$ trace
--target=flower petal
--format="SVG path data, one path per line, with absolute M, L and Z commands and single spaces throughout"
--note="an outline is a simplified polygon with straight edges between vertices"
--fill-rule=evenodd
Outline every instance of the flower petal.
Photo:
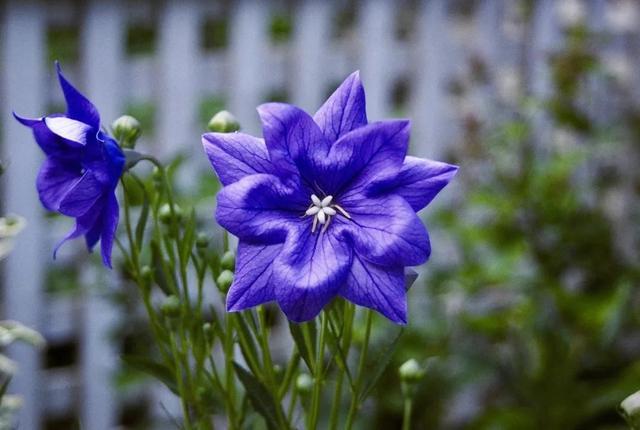
M 14 117 L 22 124 L 32 129 L 36 142 L 47 155 L 71 160 L 72 159 L 81 159 L 80 155 L 73 145 L 78 146 L 70 142 L 67 142 L 49 130 L 45 123 L 44 118 L 33 119 L 22 117 L 14 113 Z
M 251 244 L 240 240 L 238 247 L 238 258 L 233 282 L 227 295 L 226 303 L 227 311 L 240 311 L 264 303 L 275 300 L 274 285 L 272 280 L 273 272 L 273 262 L 281 251 L 283 244 L 267 245 Z
M 69 118 L 77 120 L 89 125 L 96 130 L 100 128 L 100 117 L 98 112 L 94 105 L 69 82 L 63 75 L 60 65 L 56 61 L 56 67 L 59 80 L 67 105 L 67 115 Z
M 86 146 L 88 142 L 88 139 L 91 139 L 92 127 L 80 121 L 64 117 L 46 117 L 44 121 L 48 129 L 53 133 L 70 143 L 82 146 Z
M 243 133 L 207 133 L 202 136 L 202 142 L 207 155 L 222 184 L 227 185 L 236 181 L 248 175 L 259 173 L 274 173 L 275 169 L 269 158 L 266 146 L 263 140 L 254 137 Z
M 305 213 L 307 202 L 299 196 L 296 191 L 284 185 L 278 177 L 266 174 L 256 174 L 247 176 L 225 187 L 218 193 L 216 215 L 219 224 L 242 240 L 254 241 L 258 240 L 262 243 L 282 243 L 285 239 L 286 233 L 290 230 L 291 226 L 302 222 L 300 217 Z
M 36 187 L 38 191 L 41 202 L 46 209 L 52 211 L 58 211 L 62 200 L 75 185 L 80 177 L 80 172 L 79 167 L 62 161 L 51 158 L 47 158 L 40 169 L 36 182 Z
M 395 178 L 386 178 L 372 185 L 370 189 L 372 195 L 387 194 L 392 193 L 402 196 L 412 207 L 416 212 L 427 206 L 433 199 L 451 180 L 456 174 L 458 167 L 447 163 L 407 156 L 399 173 Z
M 348 189 L 359 189 L 369 184 L 373 179 L 391 176 L 395 177 L 402 165 L 408 146 L 410 123 L 405 120 L 393 120 L 372 123 L 345 134 L 332 147 L 328 159 L 325 164 L 327 168 L 322 177 L 322 183 L 326 192 L 330 194 L 337 195 Z
M 102 217 L 101 246 L 101 251 L 103 263 L 107 268 L 112 268 L 111 257 L 114 240 L 119 219 L 119 206 L 115 194 L 108 196 L 108 200 L 103 212 Z
M 308 114 L 295 106 L 282 103 L 268 103 L 257 107 L 263 126 L 263 132 L 266 144 L 271 160 L 276 167 L 284 172 L 302 177 L 308 184 L 312 184 L 314 179 L 319 175 L 319 168 L 324 162 L 329 152 L 330 145 L 318 126 Z
M 391 195 L 374 198 L 368 198 L 353 195 L 348 199 L 344 199 L 339 202 L 351 216 L 351 220 L 344 223 L 345 228 L 353 241 L 355 249 L 361 257 L 373 263 L 387 267 L 404 266 L 414 266 L 424 263 L 430 255 L 430 246 L 428 234 L 421 221 L 407 202 L 399 196 Z
M 331 228 L 322 233 L 311 234 L 311 221 L 300 225 L 289 234 L 280 254 L 273 264 L 276 300 L 289 319 L 296 322 L 302 322 L 314 318 L 330 300 L 334 298 L 345 279 L 351 265 L 352 253 L 351 247 L 347 240 L 342 236 L 340 228 Z
M 100 221 L 100 216 L 104 206 L 104 200 L 99 198 L 88 211 L 81 216 L 76 218 L 76 227 L 66 235 L 54 248 L 53 257 L 55 259 L 58 251 L 61 246 L 69 240 L 85 235 L 95 227 L 96 223 Z
M 58 211 L 65 215 L 75 217 L 81 216 L 87 212 L 102 195 L 104 186 L 96 177 L 92 171 L 86 171 L 67 192 L 60 202 Z
M 360 257 L 355 253 L 352 266 L 346 281 L 340 289 L 340 295 L 358 305 L 367 307 L 375 310 L 397 324 L 407 324 L 407 308 L 404 267 L 383 267 L 369 262 Z
M 327 100 L 316 113 L 313 118 L 320 128 L 329 142 L 334 142 L 339 138 L 350 131 L 367 124 L 365 97 L 364 89 L 360 77 L 358 70 L 346 78 L 345 80 Z

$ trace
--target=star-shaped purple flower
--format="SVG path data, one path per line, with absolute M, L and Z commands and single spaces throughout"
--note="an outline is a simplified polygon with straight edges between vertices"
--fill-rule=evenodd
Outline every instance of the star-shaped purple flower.
M 60 246 L 69 239 L 84 236 L 90 251 L 100 239 L 103 263 L 111 268 L 111 253 L 119 216 L 119 208 L 115 193 L 115 189 L 124 167 L 125 157 L 115 140 L 101 130 L 99 113 L 93 104 L 66 80 L 58 64 L 56 64 L 58 77 L 67 103 L 67 114 L 55 114 L 33 119 L 20 117 L 14 113 L 15 118 L 24 125 L 32 129 L 36 141 L 47 156 L 39 172 L 36 184 L 40 199 L 45 208 L 76 219 L 76 227 L 55 247 L 54 256 Z
M 290 320 L 301 322 L 314 318 L 333 297 L 341 296 L 356 304 L 372 308 L 396 323 L 405 324 L 407 320 L 407 305 L 403 268 L 424 263 L 430 255 L 429 237 L 416 212 L 426 206 L 454 175 L 458 167 L 443 163 L 406 156 L 409 137 L 409 122 L 404 119 L 367 123 L 365 108 L 365 97 L 359 74 L 355 71 L 330 97 L 313 117 L 293 105 L 274 103 L 263 104 L 257 109 L 263 124 L 264 140 L 241 133 L 208 133 L 203 136 L 204 148 L 224 187 L 218 195 L 216 217 L 221 225 L 239 238 L 238 259 L 234 281 L 227 295 L 227 310 L 237 311 L 275 300 Z

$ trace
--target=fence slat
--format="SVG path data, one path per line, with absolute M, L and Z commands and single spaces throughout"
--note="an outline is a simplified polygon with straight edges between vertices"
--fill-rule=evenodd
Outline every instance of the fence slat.
M 302 3 L 297 12 L 295 22 L 295 31 L 293 48 L 294 62 L 291 82 L 293 103 L 311 112 L 316 110 L 322 103 L 327 82 L 327 75 L 326 71 L 327 61 L 326 54 L 330 36 L 330 22 L 332 6 L 331 2 L 320 2 L 313 0 L 307 0 Z
M 198 94 L 196 83 L 197 78 L 196 67 L 199 45 L 200 13 L 200 6 L 196 0 L 189 0 L 181 2 L 171 1 L 165 3 L 161 16 L 158 28 L 160 32 L 159 43 L 159 58 L 156 72 L 160 76 L 159 93 L 156 101 L 158 108 L 156 138 L 160 145 L 159 150 L 165 153 L 171 153 L 199 142 L 199 134 L 196 127 L 197 123 Z
M 361 9 L 362 14 L 359 37 L 362 75 L 366 86 L 367 96 L 367 114 L 373 120 L 379 120 L 388 116 L 389 112 L 392 79 L 395 74 L 395 64 L 392 59 L 394 43 L 393 39 L 394 35 L 393 28 L 395 12 L 394 2 L 387 0 L 373 0 Z
M 447 96 L 445 87 L 449 61 L 447 27 L 446 0 L 425 0 L 422 4 L 417 32 L 416 48 L 413 80 L 415 88 L 412 110 L 412 150 L 416 155 L 425 156 L 436 159 L 443 153 L 443 146 L 449 122 L 446 121 L 449 110 L 447 103 Z
M 80 343 L 80 350 L 82 391 L 80 416 L 83 427 L 99 430 L 113 428 L 117 423 L 116 395 L 113 385 L 113 374 L 118 363 L 117 352 L 113 343 L 108 337 L 117 317 L 117 310 L 96 289 L 100 276 L 92 266 L 84 274 L 86 288 L 84 304 L 83 321 Z M 99 0 L 92 0 L 88 6 L 84 22 L 82 38 L 82 48 L 83 68 L 87 93 L 100 111 L 103 125 L 107 126 L 121 113 L 123 96 L 122 85 L 122 52 L 124 44 L 124 31 L 121 1 L 104 2 Z
M 44 109 L 44 85 L 46 78 L 44 59 L 44 18 L 42 5 L 32 1 L 6 3 L 5 22 L 1 24 L 3 45 L 0 50 L 5 72 L 1 79 L 5 97 L 0 106 L 4 123 L 2 129 L 3 157 L 9 164 L 7 173 L 3 177 L 5 210 L 23 215 L 29 224 L 17 239 L 14 251 L 6 260 L 4 275 L 4 317 L 17 320 L 39 330 L 42 303 L 41 288 L 45 263 L 51 259 L 50 250 L 42 246 L 44 229 L 41 210 L 34 185 L 41 158 L 40 149 L 32 142 L 29 131 L 11 119 L 11 108 L 24 115 L 38 116 Z M 20 429 L 39 429 L 41 418 L 41 371 L 40 352 L 28 345 L 17 345 L 9 349 L 9 354 L 19 365 L 19 372 L 11 382 L 11 391 L 20 394 L 25 401 L 18 417 Z
M 229 83 L 227 91 L 230 109 L 239 120 L 244 130 L 250 133 L 260 133 L 255 107 L 260 103 L 263 96 L 265 75 L 271 72 L 266 66 L 266 53 L 268 45 L 266 38 L 268 10 L 265 6 L 265 2 L 249 1 L 245 0 L 237 3 L 230 22 L 230 33 L 229 56 L 230 70 Z

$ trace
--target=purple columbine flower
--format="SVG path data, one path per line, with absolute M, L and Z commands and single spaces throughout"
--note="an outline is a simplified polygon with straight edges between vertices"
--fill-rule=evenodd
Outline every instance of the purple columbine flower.
M 115 140 L 101 130 L 99 113 L 93 104 L 66 80 L 58 64 L 56 64 L 58 77 L 67 103 L 67 112 L 63 114 L 54 114 L 40 118 L 23 118 L 14 113 L 15 118 L 22 124 L 32 129 L 36 141 L 47 156 L 39 172 L 36 184 L 40 199 L 45 208 L 76 219 L 76 227 L 55 247 L 54 256 L 61 245 L 69 239 L 84 236 L 90 251 L 100 239 L 103 263 L 111 268 L 111 253 L 119 216 L 119 207 L 115 194 L 115 188 L 124 168 L 125 157 Z
M 227 310 L 237 311 L 275 300 L 290 320 L 301 322 L 314 318 L 333 297 L 341 296 L 354 303 L 374 309 L 396 323 L 406 324 L 407 314 L 404 268 L 424 263 L 430 255 L 429 236 L 416 212 L 426 206 L 454 175 L 458 167 L 444 163 L 406 156 L 409 137 L 409 122 L 404 119 L 367 123 L 365 108 L 365 97 L 359 74 L 355 72 L 338 88 L 313 117 L 293 105 L 274 103 L 263 104 L 257 109 L 263 124 L 264 140 L 241 133 L 208 133 L 203 136 L 204 148 L 224 187 L 218 195 L 216 217 L 221 225 L 239 238 L 238 257 L 235 278 L 227 297 Z

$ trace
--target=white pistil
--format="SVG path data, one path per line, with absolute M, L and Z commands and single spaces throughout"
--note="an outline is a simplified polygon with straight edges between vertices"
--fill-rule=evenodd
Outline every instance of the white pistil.
M 312 229 L 312 233 L 315 233 L 319 223 L 323 225 L 322 232 L 326 231 L 331 221 L 332 217 L 337 215 L 339 213 L 347 219 L 351 219 L 351 216 L 340 206 L 336 204 L 332 204 L 333 196 L 329 195 L 324 197 L 322 200 L 316 195 L 312 193 L 311 198 L 312 203 L 306 211 L 304 216 L 313 216 Z

